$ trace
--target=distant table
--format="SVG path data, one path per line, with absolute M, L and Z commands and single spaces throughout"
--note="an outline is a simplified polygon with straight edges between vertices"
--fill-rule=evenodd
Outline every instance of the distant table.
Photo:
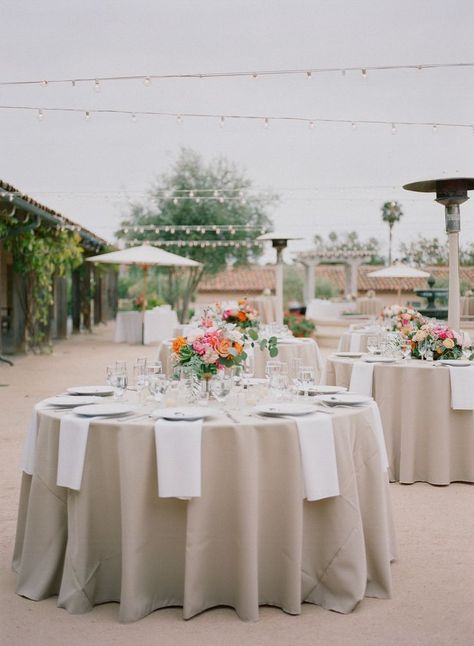
M 474 296 L 461 297 L 460 302 L 460 315 L 463 317 L 474 317 Z
M 117 313 L 114 340 L 117 343 L 142 344 L 143 340 L 143 313 L 140 311 L 126 311 Z
M 474 482 L 474 410 L 452 410 L 451 405 L 450 375 L 448 367 L 435 366 L 431 363 L 414 360 L 392 364 L 378 364 L 374 366 L 373 395 L 380 408 L 390 468 L 390 479 L 404 483 L 422 481 L 444 486 L 455 481 Z M 354 360 L 331 357 L 326 362 L 326 382 L 332 385 L 349 386 Z
M 356 299 L 356 311 L 362 314 L 370 316 L 375 316 L 379 315 L 383 307 L 383 303 L 381 299 L 377 298 L 361 297 Z
M 264 324 L 268 324 L 276 321 L 276 298 L 273 296 L 263 296 L 259 297 L 249 298 L 247 301 L 250 306 L 254 308 L 258 311 L 260 321 Z
M 319 299 L 313 299 L 308 303 L 306 311 L 306 319 L 336 319 L 341 317 L 344 312 L 351 312 L 355 311 L 355 302 L 331 302 L 327 300 Z
M 278 341 L 278 355 L 276 359 L 287 364 L 288 370 L 291 371 L 291 361 L 296 358 L 302 358 L 302 366 L 310 366 L 314 368 L 316 380 L 319 381 L 323 368 L 323 363 L 318 344 L 313 338 L 293 338 L 286 340 L 282 340 Z M 256 347 L 254 351 L 255 363 L 255 377 L 260 378 L 265 377 L 265 372 L 266 364 L 270 357 L 267 350 L 262 351 Z
M 163 341 L 173 337 L 175 330 L 179 324 L 178 318 L 176 312 L 171 309 L 159 308 L 145 311 L 144 318 L 143 343 L 146 345 Z

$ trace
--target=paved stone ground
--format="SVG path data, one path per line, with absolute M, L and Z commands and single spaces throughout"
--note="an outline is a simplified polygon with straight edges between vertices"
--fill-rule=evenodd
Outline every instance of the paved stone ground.
M 352 614 L 344 616 L 305 603 L 300 616 L 290 616 L 275 608 L 262 608 L 258 623 L 242 623 L 233 610 L 224 608 L 214 609 L 185 622 L 179 609 L 160 610 L 132 625 L 122 625 L 117 622 L 117 605 L 105 604 L 87 615 L 73 616 L 56 607 L 55 598 L 36 603 L 15 595 L 15 578 L 10 567 L 15 530 L 20 478 L 19 458 L 27 421 L 33 404 L 38 399 L 61 392 L 67 385 L 103 382 L 105 366 L 116 358 L 132 360 L 138 356 L 156 356 L 156 349 L 112 344 L 113 325 L 99 328 L 93 335 L 81 335 L 57 344 L 52 355 L 18 357 L 13 368 L 0 364 L 0 479 L 0 645 L 7 646 L 159 645 L 294 646 L 319 645 L 370 646 L 392 645 L 417 646 L 468 646 L 474 642 L 474 486 L 465 484 L 454 484 L 448 487 L 434 487 L 423 483 L 407 486 L 392 484 L 391 489 L 399 548 L 399 561 L 393 565 L 394 595 L 392 600 L 365 599 Z

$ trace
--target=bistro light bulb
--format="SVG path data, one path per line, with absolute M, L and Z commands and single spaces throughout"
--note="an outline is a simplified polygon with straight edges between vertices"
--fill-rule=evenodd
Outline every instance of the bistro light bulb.
M 220 127 L 223 127 L 225 122 L 225 120 L 224 116 L 221 116 L 219 122 Z
M 314 129 L 315 123 L 314 125 L 314 121 L 310 121 L 309 123 L 309 127 L 310 129 Z
M 94 82 L 94 91 L 99 92 L 100 92 L 100 84 L 99 80 L 96 79 Z
M 269 120 L 267 116 L 264 120 L 264 128 L 266 128 L 266 130 L 269 126 Z
M 307 80 L 311 80 L 312 76 L 312 72 L 307 70 L 306 75 Z
M 356 130 L 357 126 L 355 122 L 352 122 L 351 126 L 352 130 Z
M 40 84 L 41 84 L 42 87 L 46 87 L 48 85 L 48 81 L 46 80 L 42 80 Z
M 437 134 L 438 129 L 436 124 L 435 123 L 432 127 L 432 132 L 433 134 Z
M 364 79 L 367 78 L 368 72 L 367 74 L 367 69 L 363 68 L 361 71 L 362 76 Z
M 143 82 L 145 86 L 149 87 L 151 84 L 151 80 L 149 76 L 148 76 L 144 78 Z
M 177 122 L 180 126 L 182 122 L 182 117 L 181 115 L 177 115 Z
M 397 130 L 397 128 L 395 123 L 392 123 L 391 128 L 391 134 L 394 135 L 396 134 Z
M 44 114 L 42 110 L 40 109 L 39 109 L 37 114 L 37 118 L 40 122 L 41 121 L 44 119 Z
M 131 116 L 131 119 L 134 124 L 137 120 L 136 114 L 133 113 Z
M 90 120 L 91 116 L 91 113 L 88 111 L 86 111 L 85 114 L 85 118 L 86 120 Z

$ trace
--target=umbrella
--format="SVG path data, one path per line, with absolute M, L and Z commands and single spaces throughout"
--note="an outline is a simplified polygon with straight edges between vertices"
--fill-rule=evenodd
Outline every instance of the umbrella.
M 372 278 L 392 278 L 396 279 L 411 278 L 427 278 L 431 275 L 427 272 L 426 272 L 402 263 L 395 263 L 390 266 L 383 269 L 368 273 L 367 276 Z M 401 286 L 399 283 L 398 292 L 398 301 L 400 301 L 401 293 Z
M 184 267 L 193 268 L 202 266 L 202 264 L 194 260 L 171 253 L 146 243 L 136 247 L 131 247 L 121 250 L 107 253 L 87 258 L 87 261 L 94 262 L 117 264 L 137 265 L 143 267 L 144 277 L 143 302 L 142 309 L 146 308 L 146 294 L 148 267 L 153 266 L 176 267 Z

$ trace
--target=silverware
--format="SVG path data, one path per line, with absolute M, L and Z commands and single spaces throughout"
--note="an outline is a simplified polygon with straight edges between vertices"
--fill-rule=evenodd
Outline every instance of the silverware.
M 234 423 L 238 424 L 239 422 L 239 420 L 234 417 L 228 410 L 224 411 L 227 417 Z

